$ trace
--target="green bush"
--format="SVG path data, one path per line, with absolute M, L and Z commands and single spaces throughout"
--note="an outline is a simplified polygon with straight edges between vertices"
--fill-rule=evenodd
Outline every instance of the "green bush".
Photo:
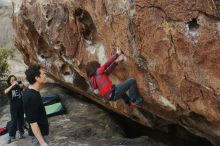
M 7 62 L 7 58 L 8 58 L 10 52 L 9 49 L 0 48 L 0 80 L 2 81 L 5 77 L 7 74 L 9 70 L 9 66 Z
M 6 80 L 7 73 L 9 72 L 9 66 L 7 62 L 7 59 L 9 55 L 12 52 L 8 49 L 2 48 L 0 48 L 0 97 L 1 97 L 0 101 L 0 105 L 5 104 L 7 101 L 6 95 L 4 95 L 4 89 L 8 88 L 7 87 Z

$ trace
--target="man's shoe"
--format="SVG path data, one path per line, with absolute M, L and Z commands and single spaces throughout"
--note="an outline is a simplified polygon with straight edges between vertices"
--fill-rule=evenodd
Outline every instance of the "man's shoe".
M 24 139 L 26 137 L 23 135 L 21 135 L 20 134 L 19 139 Z
M 25 137 L 24 138 L 24 133 L 19 133 L 19 139 L 24 139 Z
M 9 144 L 15 141 L 16 140 L 14 136 L 9 136 L 8 143 Z

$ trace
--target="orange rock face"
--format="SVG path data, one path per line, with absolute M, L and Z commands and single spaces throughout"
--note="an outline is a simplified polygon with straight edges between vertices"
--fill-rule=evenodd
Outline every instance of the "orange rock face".
M 42 0 L 30 0 L 15 4 L 13 23 L 16 34 L 15 39 L 17 48 L 23 53 L 26 64 L 39 63 L 46 67 L 49 75 L 61 84 L 90 98 L 110 109 L 131 118 L 149 127 L 158 128 L 158 123 L 149 116 L 143 113 L 149 112 L 163 119 L 167 122 L 161 124 L 177 123 L 192 132 L 208 139 L 215 145 L 220 145 L 220 73 L 220 48 L 220 1 L 206 0 L 189 1 L 175 0 L 166 0 L 162 1 L 148 0 L 149 1 L 141 0 L 112 1 L 104 0 L 82 0 L 78 1 L 70 0 L 61 1 L 55 0 L 48 1 Z M 97 60 L 101 63 L 105 62 L 115 51 L 117 46 L 125 52 L 126 60 L 116 68 L 111 77 L 112 81 L 116 84 L 125 80 L 130 77 L 136 78 L 140 94 L 146 102 L 138 108 L 132 107 L 128 107 L 121 101 L 106 103 L 93 93 L 88 83 L 88 79 L 85 74 L 85 64 L 92 60 Z

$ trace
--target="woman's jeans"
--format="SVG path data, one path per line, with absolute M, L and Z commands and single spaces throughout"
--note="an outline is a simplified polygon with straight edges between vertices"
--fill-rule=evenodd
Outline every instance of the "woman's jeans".
M 136 99 L 138 96 L 136 81 L 134 78 L 131 78 L 127 80 L 122 83 L 119 84 L 115 86 L 115 91 L 114 96 L 109 100 L 113 100 L 114 101 L 120 98 L 122 98 L 125 102 L 127 105 L 132 99 Z M 126 93 L 126 91 L 129 91 L 129 97 Z

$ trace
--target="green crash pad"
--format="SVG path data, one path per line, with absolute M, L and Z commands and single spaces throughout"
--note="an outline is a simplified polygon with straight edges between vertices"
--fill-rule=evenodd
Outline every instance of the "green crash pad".
M 60 95 L 54 94 L 48 94 L 50 95 L 42 96 L 42 100 L 46 111 L 46 113 L 48 117 L 58 115 L 63 114 L 65 113 L 65 109 L 59 96 Z
M 58 103 L 53 103 L 55 104 L 45 106 L 46 114 L 49 115 L 56 113 L 64 112 L 63 111 L 63 106 L 60 102 Z

